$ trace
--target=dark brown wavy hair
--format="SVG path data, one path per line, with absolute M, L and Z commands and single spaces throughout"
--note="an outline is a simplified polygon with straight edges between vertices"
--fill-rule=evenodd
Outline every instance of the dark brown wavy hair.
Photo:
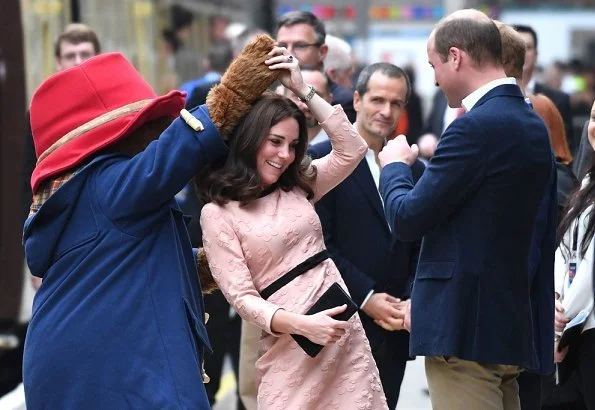
M 577 244 L 578 255 L 583 259 L 595 232 L 595 152 L 590 153 L 590 165 L 587 173 L 591 176 L 588 183 L 585 187 L 576 190 L 572 195 L 564 211 L 562 219 L 558 226 L 557 233 L 557 244 L 562 243 L 568 252 L 570 251 L 569 247 L 562 240 L 565 234 L 571 227 L 574 220 L 576 219 L 592 205 L 594 205 L 589 211 L 587 220 L 588 222 L 585 234 L 580 244 Z
M 232 133 L 229 142 L 229 148 L 230 152 L 224 164 L 213 164 L 204 168 L 195 179 L 200 197 L 205 203 L 215 202 L 221 205 L 231 200 L 238 201 L 243 205 L 261 196 L 263 189 L 256 165 L 257 154 L 271 127 L 288 118 L 293 118 L 297 121 L 299 128 L 298 142 L 295 153 L 295 160 L 286 170 L 272 188 L 278 188 L 289 191 L 296 187 L 301 188 L 306 194 L 308 199 L 313 198 L 313 190 L 311 184 L 316 175 L 316 170 L 311 164 L 311 160 L 306 154 L 308 141 L 305 116 L 293 102 L 285 97 L 267 92 L 255 102 L 250 112 L 243 118 L 239 122 Z

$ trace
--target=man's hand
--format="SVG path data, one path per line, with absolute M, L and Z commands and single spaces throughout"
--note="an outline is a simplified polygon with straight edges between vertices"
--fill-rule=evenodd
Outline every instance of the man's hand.
M 418 156 L 419 152 L 418 146 L 414 143 L 410 148 L 405 136 L 401 134 L 386 144 L 379 154 L 380 167 L 383 167 L 394 162 L 403 162 L 410 166 L 414 163 Z
M 376 324 L 382 327 L 386 330 L 392 331 L 405 330 L 410 331 L 410 300 L 406 300 L 408 301 L 403 301 L 398 304 L 399 315 L 402 315 L 402 319 L 398 319 L 392 324 L 388 322 L 381 320 L 375 320 Z M 401 322 L 398 321 L 401 320 Z
M 407 304 L 405 313 L 404 324 L 405 329 L 409 332 L 411 331 L 411 301 L 410 299 L 406 301 L 405 302 L 403 302 Z
M 419 155 L 424 158 L 428 159 L 428 160 L 434 156 L 435 151 L 438 144 L 438 138 L 432 133 L 426 133 L 419 137 L 417 144 L 419 149 Z
M 386 293 L 374 293 L 364 306 L 363 311 L 375 321 L 375 323 L 387 330 L 399 330 L 403 328 L 404 312 L 403 304 L 400 300 Z
M 560 353 L 558 350 L 558 341 L 555 341 L 554 350 L 554 363 L 559 363 L 563 361 L 566 356 L 567 355 L 569 346 L 564 347 Z

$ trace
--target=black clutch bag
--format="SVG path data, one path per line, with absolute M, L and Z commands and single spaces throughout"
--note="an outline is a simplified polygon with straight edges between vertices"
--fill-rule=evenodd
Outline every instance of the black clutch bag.
M 322 311 L 346 304 L 347 306 L 346 310 L 332 318 L 336 320 L 347 321 L 358 311 L 358 307 L 338 283 L 334 282 L 323 294 L 305 314 L 308 315 L 312 315 Z M 297 343 L 309 356 L 313 357 L 317 356 L 324 346 L 313 342 L 304 336 L 300 335 L 292 334 L 291 335 Z

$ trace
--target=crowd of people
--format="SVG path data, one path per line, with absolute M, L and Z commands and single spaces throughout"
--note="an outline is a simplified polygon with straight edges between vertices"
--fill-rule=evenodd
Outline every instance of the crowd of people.
M 411 69 L 377 61 L 356 70 L 349 43 L 326 32 L 323 22 L 310 12 L 294 11 L 280 17 L 274 39 L 259 29 L 248 29 L 209 50 L 203 75 L 159 97 L 121 53 L 101 53 L 99 40 L 89 26 L 70 24 L 56 42 L 56 72 L 35 91 L 27 115 L 23 244 L 36 292 L 22 358 L 24 391 L 27 409 L 64 408 L 206 409 L 215 404 L 225 355 L 231 355 L 237 383 L 238 409 L 396 409 L 408 361 L 423 355 L 432 409 L 594 409 L 595 329 L 594 297 L 595 207 L 595 103 L 581 136 L 573 130 L 570 96 L 535 80 L 537 35 L 528 25 L 506 25 L 472 8 L 455 12 L 438 21 L 426 43 L 437 91 L 425 126 L 418 124 L 421 110 Z

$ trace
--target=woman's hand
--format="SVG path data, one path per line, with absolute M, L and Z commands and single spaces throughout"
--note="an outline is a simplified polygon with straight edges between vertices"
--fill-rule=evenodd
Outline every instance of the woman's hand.
M 268 54 L 269 58 L 265 62 L 271 70 L 281 70 L 282 72 L 279 78 L 280 82 L 287 88 L 295 94 L 304 98 L 308 93 L 310 88 L 304 83 L 299 66 L 299 62 L 296 57 L 291 55 L 287 49 L 283 47 L 279 47 L 275 46 Z
M 556 331 L 558 332 L 562 332 L 569 321 L 564 315 L 564 308 L 562 304 L 559 300 L 555 300 L 555 319 L 554 326 Z
M 345 311 L 348 305 L 343 305 L 334 308 L 328 309 L 312 315 L 302 315 L 303 320 L 299 328 L 298 333 L 306 337 L 313 342 L 323 346 L 337 342 L 345 333 L 349 326 L 348 321 L 341 321 L 333 319 L 332 317 Z

